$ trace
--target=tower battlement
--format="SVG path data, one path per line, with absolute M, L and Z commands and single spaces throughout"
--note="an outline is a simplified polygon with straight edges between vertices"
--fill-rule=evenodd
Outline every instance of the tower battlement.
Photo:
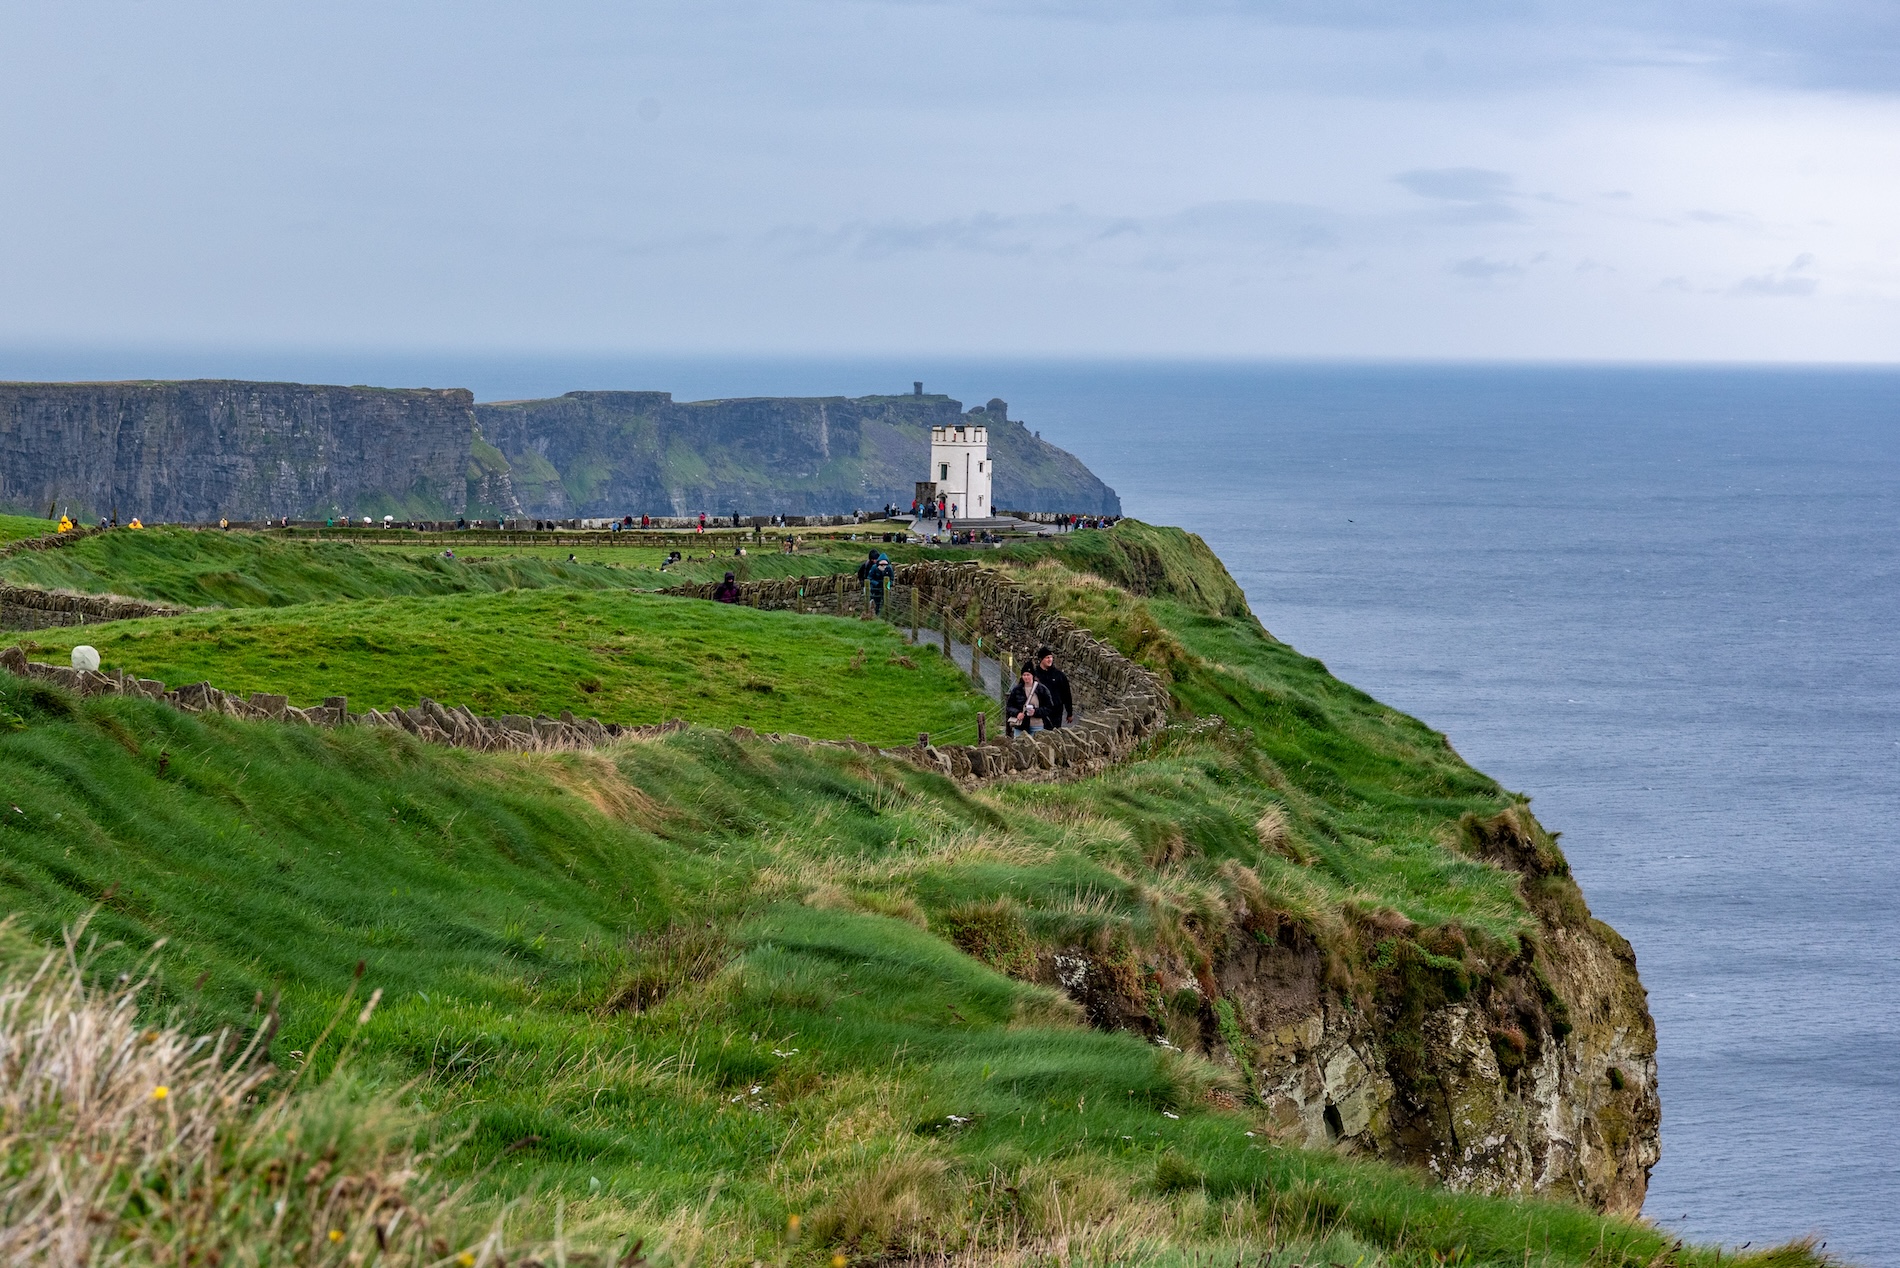
M 935 484 L 936 498 L 951 519 L 983 519 L 995 514 L 992 494 L 993 468 L 988 455 L 988 428 L 982 424 L 961 423 L 931 428 L 930 464 L 927 483 Z

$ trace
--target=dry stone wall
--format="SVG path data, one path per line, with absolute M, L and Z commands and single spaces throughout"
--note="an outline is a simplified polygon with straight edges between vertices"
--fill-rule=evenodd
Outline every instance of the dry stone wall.
M 885 610 L 901 621 L 913 609 L 939 618 L 949 612 L 962 628 L 981 632 L 985 644 L 1022 660 L 1043 645 L 1054 650 L 1074 689 L 1081 719 L 1073 726 L 972 745 L 923 746 L 890 752 L 957 778 L 1053 779 L 1091 774 L 1124 759 L 1141 740 L 1168 724 L 1169 694 L 1159 678 L 1067 618 L 1047 610 L 1036 598 L 997 572 L 974 563 L 926 562 L 900 565 Z M 862 612 L 866 603 L 855 580 L 844 575 L 760 580 L 739 584 L 741 603 L 756 608 L 851 615 Z M 676 587 L 664 593 L 709 600 L 717 586 L 709 583 Z
M 73 594 L 0 584 L 0 629 L 25 630 L 89 624 L 142 617 L 182 615 L 186 609 L 109 596 Z
M 859 742 L 826 740 L 733 728 L 739 738 L 844 748 L 895 758 L 962 780 L 1047 780 L 1085 776 L 1125 759 L 1140 741 L 1167 724 L 1168 694 L 1158 678 L 998 575 L 977 565 L 927 563 L 901 566 L 893 603 L 917 602 L 924 610 L 957 612 L 978 624 L 992 644 L 1026 653 L 1042 645 L 1053 647 L 1071 679 L 1082 715 L 1076 726 L 971 745 L 921 745 L 880 750 Z M 60 684 L 83 696 L 115 694 L 148 698 L 191 712 L 323 726 L 364 725 L 402 729 L 424 741 L 485 751 L 544 751 L 591 748 L 628 738 L 655 736 L 687 727 L 682 719 L 647 727 L 629 727 L 571 715 L 486 717 L 425 698 L 416 707 L 350 713 L 346 697 L 330 697 L 320 707 L 296 708 L 282 695 L 229 693 L 204 682 L 169 688 L 165 683 L 116 671 L 91 671 L 32 663 L 18 646 L 0 650 L 0 668 L 29 679 Z M 847 613 L 862 599 L 848 578 L 827 576 L 759 581 L 740 587 L 748 605 L 774 610 Z M 179 612 L 133 601 L 18 590 L 22 612 L 98 620 Z M 670 594 L 711 599 L 712 585 L 677 587 Z M 0 614 L 11 610 L 8 587 L 0 587 Z M 89 604 L 83 613 L 58 603 Z M 44 624 L 79 624 L 74 620 L 47 620 Z
M 0 630 L 25 630 L 88 624 L 150 616 L 181 615 L 186 609 L 109 596 L 75 594 L 0 584 Z M 0 557 L 27 552 L 62 548 L 95 535 L 103 530 L 82 528 L 60 533 L 49 533 L 8 543 L 0 549 Z
M 20 647 L 0 648 L 0 668 L 17 676 L 63 686 L 82 696 L 125 695 L 160 701 L 187 712 L 322 726 L 363 725 L 401 729 L 427 742 L 488 751 L 545 751 L 592 748 L 623 738 L 649 737 L 684 729 L 687 723 L 677 720 L 646 727 L 628 727 L 563 713 L 559 717 L 514 715 L 482 717 L 462 706 L 448 707 L 426 698 L 413 708 L 349 712 L 346 697 L 327 697 L 323 705 L 303 708 L 290 705 L 286 696 L 256 692 L 246 697 L 202 682 L 169 689 L 162 681 L 138 678 L 123 671 L 89 671 L 29 662 Z

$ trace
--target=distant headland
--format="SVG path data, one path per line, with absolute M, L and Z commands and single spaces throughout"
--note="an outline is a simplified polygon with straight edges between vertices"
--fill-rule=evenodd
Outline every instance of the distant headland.
M 996 462 L 994 497 L 1000 508 L 1119 515 L 1120 498 L 1075 456 L 1042 440 L 995 399 L 965 412 L 960 401 L 923 391 L 864 397 L 770 397 L 680 402 L 658 391 L 578 391 L 544 400 L 477 403 L 467 389 L 346 387 L 229 380 L 0 384 L 0 505 L 24 511 L 189 522 L 391 514 L 401 518 L 564 518 L 634 514 L 832 514 L 889 503 L 908 506 L 929 457 L 931 428 L 976 422 L 986 426 Z

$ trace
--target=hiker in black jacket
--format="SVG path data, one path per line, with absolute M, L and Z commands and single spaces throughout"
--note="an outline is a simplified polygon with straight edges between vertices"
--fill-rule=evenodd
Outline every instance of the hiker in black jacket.
M 1038 649 L 1035 659 L 1023 668 L 1023 672 L 1033 674 L 1036 679 L 1049 693 L 1053 709 L 1046 720 L 1048 727 L 1057 728 L 1074 721 L 1074 701 L 1072 689 L 1066 674 L 1055 666 L 1054 650 L 1046 646 Z
M 1017 730 L 1028 732 L 1038 727 L 1047 728 L 1055 714 L 1055 703 L 1047 688 L 1037 680 L 1031 668 L 1024 668 L 1019 681 L 1012 689 L 1005 704 L 1006 736 L 1011 735 Z

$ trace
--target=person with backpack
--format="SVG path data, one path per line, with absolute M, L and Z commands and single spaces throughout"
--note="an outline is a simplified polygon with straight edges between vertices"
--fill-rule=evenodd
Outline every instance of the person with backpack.
M 714 601 L 729 604 L 737 604 L 740 600 L 741 596 L 734 572 L 727 571 L 722 582 L 715 590 L 712 596 Z
M 895 571 L 886 554 L 874 552 L 875 560 L 867 575 L 870 596 L 877 616 L 881 617 L 882 607 L 890 588 L 895 583 Z

